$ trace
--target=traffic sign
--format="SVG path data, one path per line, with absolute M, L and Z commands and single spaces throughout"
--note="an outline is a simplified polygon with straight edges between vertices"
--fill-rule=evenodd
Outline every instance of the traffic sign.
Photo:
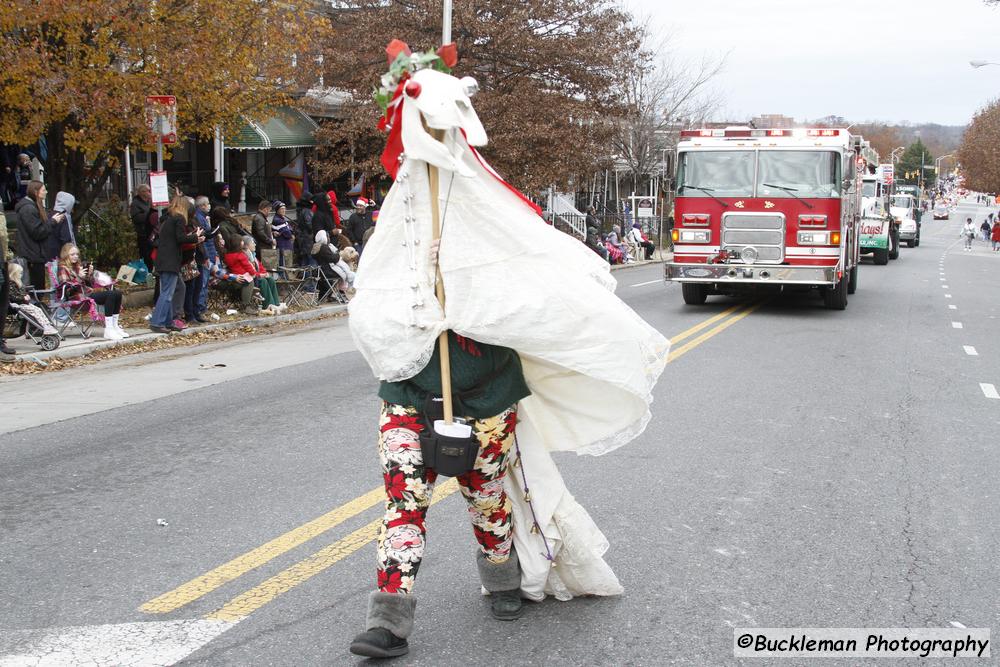
M 145 112 L 146 124 L 151 133 L 151 138 L 153 143 L 157 142 L 158 137 L 162 139 L 162 145 L 173 145 L 178 143 L 177 116 L 176 117 L 177 108 L 176 97 L 171 95 L 152 95 L 145 98 Z

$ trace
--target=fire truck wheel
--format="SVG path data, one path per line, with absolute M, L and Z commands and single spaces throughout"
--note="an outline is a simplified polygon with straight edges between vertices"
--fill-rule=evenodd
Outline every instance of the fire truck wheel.
M 859 272 L 857 264 L 851 270 L 848 285 L 848 294 L 854 295 L 856 291 L 858 284 L 858 274 Z
M 886 249 L 875 249 L 873 253 L 873 259 L 875 265 L 884 265 L 888 264 L 889 258 L 889 251 Z
M 894 260 L 898 259 L 899 255 L 899 244 L 898 231 L 890 232 L 889 238 L 890 248 L 888 254 L 889 260 Z
M 682 283 L 682 294 L 685 304 L 692 305 L 704 305 L 707 299 L 707 288 L 703 285 L 691 283 Z
M 841 279 L 835 287 L 826 288 L 823 293 L 824 304 L 827 309 L 838 310 L 846 310 L 848 299 L 848 280 Z
M 909 240 L 905 243 L 907 243 L 907 247 L 912 248 L 915 246 L 915 241 L 913 240 Z

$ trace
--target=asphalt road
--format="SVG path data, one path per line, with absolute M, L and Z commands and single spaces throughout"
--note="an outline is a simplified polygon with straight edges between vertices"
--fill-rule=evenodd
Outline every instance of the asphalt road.
M 656 265 L 617 272 L 622 297 L 652 324 L 674 339 L 673 358 L 656 390 L 653 423 L 637 441 L 602 458 L 559 457 L 568 485 L 606 533 L 612 545 L 607 557 L 627 590 L 620 598 L 534 603 L 518 623 L 495 623 L 478 591 L 471 533 L 459 495 L 446 495 L 431 511 L 427 557 L 417 584 L 417 627 L 405 665 L 733 665 L 733 627 L 1000 627 L 998 605 L 1000 399 L 990 397 L 1000 385 L 1000 257 L 979 241 L 973 254 L 961 250 L 959 217 L 985 212 L 968 204 L 946 222 L 925 218 L 921 244 L 883 268 L 866 261 L 846 312 L 827 311 L 815 295 L 789 295 L 756 302 L 714 297 L 703 307 L 684 306 L 677 286 L 663 284 Z M 371 523 L 379 518 L 375 382 L 339 320 L 288 333 L 0 383 L 0 664 L 355 665 L 346 645 L 363 624 L 366 596 L 375 584 Z

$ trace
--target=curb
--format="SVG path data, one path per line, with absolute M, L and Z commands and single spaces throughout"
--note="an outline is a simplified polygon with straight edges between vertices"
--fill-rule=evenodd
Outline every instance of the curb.
M 315 320 L 325 316 L 342 312 L 348 308 L 344 303 L 335 305 L 319 307 L 312 310 L 275 316 L 267 316 L 188 328 L 181 332 L 162 334 L 148 331 L 137 334 L 133 333 L 128 340 L 105 340 L 101 338 L 86 342 L 72 348 L 58 349 L 47 352 L 43 351 L 17 354 L 15 361 L 32 361 L 43 363 L 47 359 L 58 357 L 64 359 L 78 358 L 100 350 L 130 345 L 134 343 L 169 336 L 183 336 L 198 332 L 234 329 L 247 326 L 263 328 L 286 322 Z M 135 354 L 142 354 L 140 350 Z
M 673 257 L 673 253 L 666 253 L 659 259 L 638 261 L 626 264 L 611 265 L 610 269 L 612 272 L 637 268 L 645 267 L 650 265 L 661 264 L 664 262 L 671 261 Z

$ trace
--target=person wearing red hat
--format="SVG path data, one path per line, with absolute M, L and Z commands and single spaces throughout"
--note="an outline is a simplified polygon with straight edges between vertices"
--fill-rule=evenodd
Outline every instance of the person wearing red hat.
M 346 229 L 347 236 L 360 255 L 363 246 L 365 233 L 372 225 L 370 214 L 368 213 L 369 201 L 363 197 L 359 197 L 355 203 L 355 211 L 351 215 L 348 221 Z

